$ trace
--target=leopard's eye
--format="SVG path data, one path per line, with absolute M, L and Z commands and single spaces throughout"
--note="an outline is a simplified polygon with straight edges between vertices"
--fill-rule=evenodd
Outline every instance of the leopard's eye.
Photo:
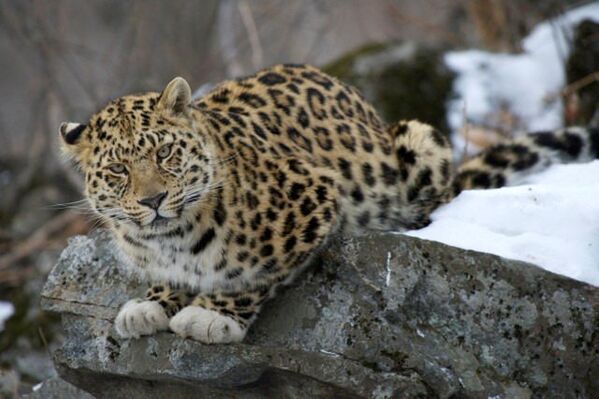
M 164 159 L 168 157 L 171 153 L 172 146 L 171 144 L 168 144 L 164 145 L 158 150 L 157 155 L 158 159 Z
M 108 166 L 108 167 L 110 171 L 116 174 L 123 174 L 127 173 L 127 170 L 124 164 L 120 163 L 114 163 Z

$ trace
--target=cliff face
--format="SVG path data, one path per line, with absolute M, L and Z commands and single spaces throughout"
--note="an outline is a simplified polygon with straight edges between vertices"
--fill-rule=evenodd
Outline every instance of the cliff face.
M 66 337 L 63 347 L 54 354 L 56 366 L 62 378 L 100 398 L 208 397 L 213 398 L 239 398 L 442 397 L 502 397 L 506 398 L 551 397 L 599 397 L 599 289 L 548 272 L 531 265 L 398 235 L 376 234 L 334 241 L 314 263 L 313 267 L 267 305 L 243 344 L 208 346 L 167 333 L 135 340 L 120 340 L 116 335 L 111 322 L 122 302 L 145 289 L 127 278 L 114 254 L 108 233 L 101 232 L 89 237 L 75 237 L 50 275 L 42 293 L 42 307 L 61 314 Z

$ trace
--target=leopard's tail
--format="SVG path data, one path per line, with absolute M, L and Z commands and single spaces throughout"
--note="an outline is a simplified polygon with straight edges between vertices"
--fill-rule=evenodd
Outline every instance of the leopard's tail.
M 449 201 L 465 189 L 477 189 L 496 188 L 509 184 L 513 184 L 522 178 L 538 172 L 553 164 L 590 161 L 599 158 L 599 129 L 593 128 L 574 127 L 548 132 L 531 133 L 521 137 L 491 146 L 458 167 L 454 174 L 452 166 L 452 150 L 445 136 L 429 125 L 414 121 L 401 121 L 391 125 L 387 129 L 392 138 L 394 155 L 397 159 L 397 170 L 382 171 L 383 178 L 397 173 L 399 179 L 397 205 L 398 212 L 393 218 L 399 226 L 411 229 L 424 227 L 430 222 L 429 215 L 440 205 Z
M 584 162 L 599 158 L 599 128 L 571 127 L 552 131 L 532 133 L 491 146 L 458 167 L 457 173 L 453 181 L 453 197 L 466 189 L 476 189 L 497 188 L 509 184 L 515 184 L 523 178 L 530 175 L 541 171 L 554 164 Z

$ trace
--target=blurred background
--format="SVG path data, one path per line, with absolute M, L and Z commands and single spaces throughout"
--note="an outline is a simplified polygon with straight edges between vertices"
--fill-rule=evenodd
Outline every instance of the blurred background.
M 159 90 L 174 76 L 184 76 L 199 92 L 224 79 L 250 74 L 258 68 L 281 62 L 312 63 L 357 86 L 376 106 L 387 121 L 417 117 L 452 134 L 458 159 L 503 137 L 530 129 L 545 129 L 567 124 L 597 124 L 599 96 L 599 10 L 596 2 L 557 0 L 455 0 L 366 0 L 222 0 L 184 1 L 152 0 L 140 1 L 112 0 L 0 0 L 0 251 L 0 398 L 30 391 L 33 386 L 54 373 L 48 351 L 61 339 L 55 318 L 38 310 L 39 294 L 45 278 L 71 235 L 87 233 L 93 227 L 84 213 L 59 205 L 81 199 L 81 178 L 60 160 L 57 129 L 62 120 L 84 122 L 110 99 L 133 92 Z

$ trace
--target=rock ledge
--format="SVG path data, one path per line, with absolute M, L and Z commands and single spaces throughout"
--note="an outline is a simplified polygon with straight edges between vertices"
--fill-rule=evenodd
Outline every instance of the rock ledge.
M 411 398 L 415 397 L 518 398 L 586 398 L 599 397 L 599 289 L 549 272 L 528 264 L 393 234 L 372 234 L 356 238 L 335 240 L 305 275 L 266 306 L 244 344 L 208 346 L 165 333 L 136 340 L 121 340 L 116 336 L 111 321 L 122 303 L 145 288 L 126 276 L 113 252 L 114 247 L 107 232 L 101 231 L 90 237 L 74 237 L 49 277 L 42 293 L 42 308 L 61 314 L 66 337 L 63 347 L 54 354 L 56 366 L 62 378 L 99 398 L 174 398 L 197 397 L 224 398 L 354 398 Z

